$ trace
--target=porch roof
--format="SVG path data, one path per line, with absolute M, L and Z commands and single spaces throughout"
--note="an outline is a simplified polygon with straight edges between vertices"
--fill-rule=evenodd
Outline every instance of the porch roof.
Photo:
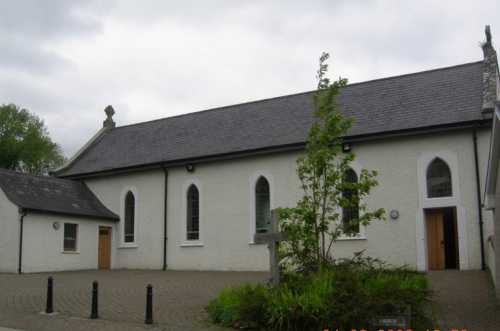
M 0 169 L 0 186 L 9 200 L 20 208 L 29 211 L 74 215 L 119 221 L 119 216 L 107 209 L 84 183 L 11 171 Z

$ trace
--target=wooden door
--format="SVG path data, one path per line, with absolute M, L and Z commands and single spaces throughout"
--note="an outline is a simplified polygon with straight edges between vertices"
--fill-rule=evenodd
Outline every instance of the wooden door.
M 426 210 L 427 243 L 428 259 L 428 266 L 429 270 L 441 270 L 445 269 L 445 246 L 444 239 L 443 216 L 443 211 L 440 209 L 432 209 L 430 210 Z
M 110 269 L 111 263 L 111 227 L 101 227 L 100 225 L 99 230 L 98 256 L 98 269 Z

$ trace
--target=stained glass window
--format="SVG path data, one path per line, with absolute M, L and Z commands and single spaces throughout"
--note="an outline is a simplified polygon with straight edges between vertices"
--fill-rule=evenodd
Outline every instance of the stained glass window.
M 267 232 L 270 226 L 270 190 L 268 181 L 262 176 L 258 181 L 255 188 L 255 200 L 256 222 L 256 233 L 262 233 Z
M 450 169 L 446 163 L 440 158 L 436 158 L 429 166 L 427 170 L 427 194 L 428 198 L 451 197 L 452 195 L 452 188 L 451 173 Z
M 191 185 L 188 191 L 187 196 L 187 240 L 199 240 L 199 191 L 195 185 Z
M 132 192 L 129 191 L 126 196 L 125 201 L 125 218 L 124 227 L 125 225 L 124 232 L 124 243 L 130 243 L 134 242 L 135 236 L 134 237 L 135 231 L 135 198 Z
M 345 206 L 343 208 L 343 233 L 354 232 L 359 233 L 359 204 L 357 201 L 357 196 L 358 194 L 357 189 L 346 185 L 343 191 L 343 197 L 345 198 L 350 202 Z M 354 170 L 350 169 L 346 172 L 346 176 L 345 180 L 347 184 L 352 183 L 357 183 L 358 179 L 357 175 Z M 350 224 L 354 222 L 357 224 Z

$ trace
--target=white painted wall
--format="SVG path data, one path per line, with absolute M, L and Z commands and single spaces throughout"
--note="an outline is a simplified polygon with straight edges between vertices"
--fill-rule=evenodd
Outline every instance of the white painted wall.
M 259 176 L 266 176 L 270 184 L 270 191 L 275 194 L 271 199 L 271 205 L 280 206 L 290 205 L 299 198 L 297 187 L 298 183 L 295 177 L 295 160 L 298 155 L 292 153 L 242 159 L 201 164 L 196 164 L 194 173 L 188 173 L 183 166 L 169 170 L 169 192 L 168 196 L 169 222 L 168 266 L 173 269 L 218 270 L 269 270 L 269 256 L 267 245 L 253 244 L 252 222 L 254 218 L 252 193 L 255 189 L 249 185 L 255 184 Z M 203 212 L 202 225 L 202 242 L 196 246 L 187 245 L 183 231 L 183 187 L 192 182 L 201 184 L 203 191 L 201 203 Z
M 2 189 L 0 187 L 0 273 L 16 273 L 18 268 L 18 262 L 20 221 L 21 215 L 18 211 L 18 207 L 8 200 Z
M 373 224 L 366 229 L 367 241 L 363 244 L 351 244 L 351 251 L 360 246 L 366 249 L 366 254 L 380 256 L 391 263 L 398 265 L 405 263 L 412 267 L 427 270 L 427 247 L 425 235 L 424 208 L 456 206 L 464 222 L 460 242 L 468 245 L 460 246 L 461 253 L 460 260 L 462 269 L 480 269 L 480 256 L 478 214 L 472 131 L 456 134 L 443 134 L 391 141 L 380 142 L 352 147 L 358 156 L 357 161 L 368 169 L 378 170 L 379 186 L 367 200 L 368 205 L 384 207 L 387 213 L 387 220 L 379 225 Z M 427 199 L 422 196 L 422 184 L 425 189 L 425 175 L 419 177 L 418 162 L 427 155 L 446 156 L 456 160 L 456 171 L 454 187 L 460 186 L 460 191 L 451 199 Z M 481 175 L 481 184 L 485 181 L 489 142 L 489 133 L 484 131 L 478 133 L 478 139 Z M 392 220 L 388 214 L 393 209 L 398 210 L 400 215 L 397 220 Z M 453 171 L 454 165 L 448 164 Z M 489 230 L 486 225 L 485 234 Z
M 487 242 L 487 244 L 485 245 L 489 255 L 488 256 L 488 266 L 494 283 L 496 290 L 498 287 L 497 288 L 497 283 L 496 272 L 497 272 L 496 267 L 495 253 L 493 245 L 491 242 Z M 497 289 L 496 291 L 495 289 L 496 293 L 498 293 Z
M 116 225 L 115 235 L 116 239 L 113 244 L 114 260 L 114 269 L 159 269 L 163 268 L 164 200 L 164 172 L 159 169 L 151 171 L 107 177 L 100 177 L 85 182 L 106 207 L 120 216 L 121 220 Z M 133 192 L 136 200 L 136 244 L 123 244 L 123 224 L 124 196 L 129 189 Z
M 385 208 L 388 220 L 373 223 L 365 229 L 365 238 L 340 240 L 333 246 L 334 257 L 350 257 L 354 252 L 364 250 L 366 256 L 378 257 L 394 265 L 407 264 L 412 267 L 426 270 L 427 265 L 424 208 L 456 206 L 459 215 L 460 265 L 462 269 L 479 269 L 481 265 L 478 213 L 472 131 L 456 134 L 442 134 L 356 144 L 352 144 L 353 151 L 357 154 L 356 165 L 371 170 L 377 170 L 379 185 L 366 200 L 369 209 Z M 253 244 L 254 201 L 253 186 L 260 176 L 265 176 L 270 184 L 272 208 L 293 206 L 301 196 L 295 161 L 300 153 L 291 152 L 259 157 L 253 157 L 217 162 L 195 164 L 195 171 L 189 174 L 184 167 L 168 168 L 168 227 L 167 264 L 169 269 L 214 270 L 268 270 L 269 258 L 267 245 Z M 164 201 L 165 173 L 160 169 L 143 172 L 95 178 L 86 182 L 100 200 L 111 210 L 123 217 L 124 196 L 129 189 L 136 196 L 136 241 L 132 244 L 123 244 L 122 223 L 70 217 L 28 213 L 24 222 L 23 253 L 22 272 L 33 272 L 87 269 L 97 269 L 98 226 L 111 226 L 113 233 L 112 268 L 163 269 Z M 17 206 L 11 203 L 0 189 L 0 272 L 17 272 L 20 217 Z M 453 173 L 454 187 L 459 189 L 452 198 L 428 200 L 423 194 L 425 166 L 436 155 L 448 161 Z M 192 183 L 199 185 L 201 201 L 201 239 L 193 243 L 185 240 L 185 190 Z M 75 253 L 63 252 L 63 222 L 76 222 L 79 226 L 79 250 Z M 481 183 L 485 180 L 490 133 L 480 130 L 478 137 Z M 484 212 L 484 240 L 487 263 L 499 265 L 497 256 L 492 256 L 486 238 L 493 233 L 493 212 Z M 393 220 L 388 215 L 393 208 L 399 212 L 399 219 Z M 62 225 L 58 230 L 52 228 L 55 221 Z
M 22 261 L 21 268 L 22 273 L 92 269 L 98 269 L 98 226 L 104 226 L 115 227 L 114 222 L 78 217 L 38 213 L 29 211 L 24 218 L 23 223 Z M 24 213 L 19 213 L 18 206 L 9 201 L 2 190 L 0 190 L 0 272 L 11 273 L 18 273 L 19 265 L 20 219 Z M 78 251 L 69 253 L 63 251 L 64 222 L 78 224 Z M 60 222 L 60 228 L 56 230 L 53 226 L 54 222 Z
M 104 221 L 86 218 L 36 213 L 29 211 L 27 215 L 24 219 L 22 269 L 23 274 L 24 273 L 94 269 L 98 269 L 98 246 L 99 226 L 106 226 L 113 227 L 115 222 Z M 64 232 L 64 222 L 78 224 L 78 238 L 77 240 L 78 248 L 76 252 L 64 252 L 63 248 Z M 60 226 L 58 230 L 53 227 L 53 222 L 59 222 Z
M 500 299 L 500 235 L 500 169 L 499 167 L 497 177 L 497 181 L 495 197 L 495 210 L 493 211 L 494 215 L 494 227 L 493 232 L 495 249 L 493 250 L 491 243 L 488 243 L 490 255 L 491 264 L 489 265 L 495 286 L 496 297 Z
M 169 170 L 169 266 L 176 269 L 268 270 L 267 249 L 265 245 L 252 245 L 244 240 L 252 235 L 246 231 L 245 222 L 250 223 L 252 209 L 249 184 L 258 172 L 271 174 L 274 187 L 274 207 L 291 206 L 300 198 L 299 183 L 295 174 L 295 161 L 297 152 L 264 157 L 196 165 L 195 173 L 188 173 L 182 168 Z M 340 240 L 334 247 L 335 257 L 350 257 L 355 251 L 366 250 L 364 255 L 379 257 L 395 265 L 407 264 L 417 268 L 417 214 L 423 215 L 423 208 L 429 208 L 429 204 L 420 204 L 419 195 L 417 161 L 424 153 L 445 153 L 456 156 L 456 186 L 461 188 L 452 202 L 462 211 L 465 229 L 462 234 L 464 244 L 461 261 L 463 269 L 480 268 L 478 213 L 473 149 L 472 132 L 465 132 L 459 135 L 438 135 L 416 139 L 405 139 L 364 144 L 352 144 L 357 156 L 357 163 L 368 169 L 377 170 L 379 185 L 366 200 L 369 208 L 384 207 L 388 214 L 392 209 L 399 210 L 399 218 L 374 223 L 366 229 L 366 239 Z M 178 206 L 182 205 L 181 188 L 184 182 L 193 179 L 203 183 L 204 196 L 203 203 L 204 238 L 202 247 L 183 247 L 180 239 L 182 231 L 182 211 Z M 489 135 L 485 132 L 479 132 L 479 155 L 483 158 L 480 163 L 483 184 L 484 180 Z M 424 268 L 426 268 L 426 250 L 425 237 L 420 236 L 424 244 L 419 247 L 424 258 Z M 446 207 L 447 203 L 436 202 L 433 207 Z M 418 221 L 424 226 L 422 216 Z M 485 224 L 485 234 L 489 231 Z
M 387 213 L 387 220 L 373 223 L 365 229 L 366 238 L 341 240 L 334 245 L 334 257 L 348 257 L 357 251 L 365 250 L 365 255 L 381 258 L 391 264 L 398 265 L 407 264 L 411 267 L 427 269 L 423 208 L 456 206 L 462 221 L 460 231 L 460 260 L 462 269 L 480 269 L 480 244 L 472 131 L 459 132 L 388 140 L 369 143 L 352 144 L 359 165 L 370 170 L 377 170 L 379 185 L 366 200 L 369 209 L 383 207 Z M 301 194 L 295 170 L 298 153 L 283 153 L 261 157 L 253 157 L 217 162 L 195 164 L 195 171 L 189 174 L 184 167 L 168 168 L 168 230 L 167 263 L 169 269 L 220 270 L 269 270 L 267 245 L 252 244 L 253 201 L 251 184 L 261 175 L 268 176 L 273 194 L 271 202 L 274 207 L 294 206 Z M 122 215 L 120 196 L 125 188 L 132 187 L 137 191 L 137 247 L 120 247 L 119 241 L 114 242 L 115 268 L 161 269 L 163 265 L 163 220 L 164 174 L 162 169 L 147 172 L 97 178 L 86 182 L 106 206 L 117 214 Z M 454 170 L 455 186 L 460 188 L 451 200 L 427 201 L 419 188 L 419 181 L 425 180 L 419 176 L 419 160 L 425 159 L 426 155 L 445 155 L 454 162 L 450 167 Z M 186 189 L 192 182 L 201 186 L 202 231 L 200 239 L 193 245 L 184 239 L 185 205 L 183 198 Z M 479 131 L 478 136 L 481 182 L 484 183 L 489 144 L 489 131 Z M 485 213 L 485 238 L 492 230 L 491 213 Z M 393 220 L 388 215 L 392 209 L 399 211 L 399 219 Z

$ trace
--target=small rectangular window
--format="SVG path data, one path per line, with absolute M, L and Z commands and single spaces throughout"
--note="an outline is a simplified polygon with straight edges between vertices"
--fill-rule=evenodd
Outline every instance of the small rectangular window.
M 76 224 L 68 223 L 64 223 L 64 251 L 77 251 L 77 245 L 78 225 Z

